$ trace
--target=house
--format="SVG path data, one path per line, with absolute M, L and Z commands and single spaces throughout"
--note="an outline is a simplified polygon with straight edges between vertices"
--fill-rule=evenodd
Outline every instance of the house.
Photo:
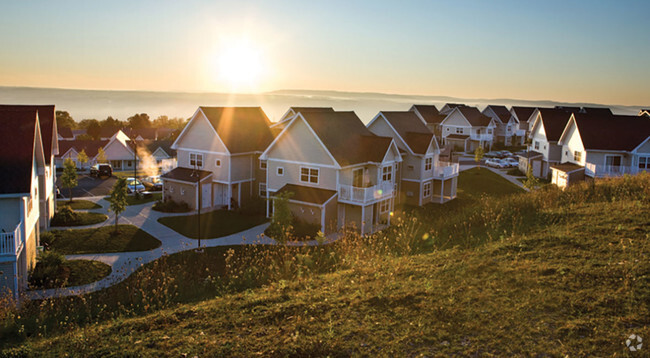
M 122 128 L 118 127 L 108 126 L 101 128 L 99 134 L 99 139 L 102 140 L 110 140 L 118 131 L 122 131 Z M 122 134 L 126 135 L 125 133 Z
M 446 117 L 446 115 L 440 113 L 435 105 L 419 105 L 415 104 L 408 110 L 415 113 L 423 122 L 431 132 L 433 132 L 437 140 L 441 140 L 441 134 L 442 132 L 440 124 Z
M 402 160 L 395 174 L 398 195 L 395 196 L 395 202 L 420 206 L 431 202 L 438 203 L 443 203 L 456 198 L 457 179 L 459 167 L 458 163 L 447 163 L 439 160 L 440 150 L 435 137 L 414 111 L 402 112 L 391 112 L 383 111 L 374 117 L 367 127 L 373 133 L 380 136 L 392 137 L 401 152 Z
M 169 140 L 137 140 L 138 148 L 138 156 L 139 156 L 142 169 L 152 175 L 157 174 L 157 172 L 167 173 L 168 172 L 177 166 L 176 156 L 177 156 L 176 150 L 172 149 L 173 142 Z
M 525 135 L 524 131 L 519 130 L 519 124 L 515 116 L 503 105 L 489 105 L 481 112 L 485 115 L 493 119 L 496 124 L 495 135 L 495 142 L 501 143 L 507 146 L 512 145 L 523 145 L 525 139 Z
M 66 127 L 62 127 L 64 128 L 59 128 L 57 129 L 58 133 L 58 137 L 57 135 L 59 141 L 68 141 L 76 139 L 71 129 Z
M 394 140 L 390 137 L 377 136 L 368 129 L 354 112 L 307 111 L 297 113 L 268 147 L 260 157 L 267 162 L 267 197 L 274 202 L 267 204 L 267 215 L 271 215 L 276 196 L 285 193 L 290 194 L 289 207 L 296 219 L 319 226 L 321 231 L 327 234 L 345 229 L 353 229 L 362 234 L 371 234 L 390 224 L 398 182 L 396 176 L 402 159 Z
M 536 107 L 513 106 L 510 111 L 510 112 L 515 118 L 519 124 L 518 130 L 524 131 L 524 140 L 529 137 L 530 130 L 534 121 L 536 117 Z M 518 135 L 522 133 L 520 131 Z
M 457 150 L 461 150 L 467 152 L 472 152 L 480 146 L 490 151 L 493 144 L 494 132 L 496 126 L 495 120 L 483 114 L 475 107 L 461 106 L 456 106 L 441 123 L 442 137 L 443 145 L 447 145 L 451 146 Z
M 271 129 L 277 133 L 274 134 L 278 134 L 289 122 L 298 112 L 310 112 L 317 111 L 334 112 L 334 109 L 331 107 L 290 107 L 280 119 L 276 122 L 271 124 Z
M 38 109 L 9 110 L 5 108 L 0 111 L 0 125 L 3 129 L 0 133 L 0 141 L 5 146 L 0 153 L 0 217 L 0 295 L 10 294 L 17 300 L 19 293 L 27 288 L 28 272 L 35 266 L 41 224 L 40 201 L 48 187 L 46 170 L 47 165 Z
M 643 116 L 650 117 L 650 109 L 641 109 L 639 112 L 638 116 Z
M 597 115 L 604 116 L 611 115 L 613 114 L 610 108 L 602 107 L 582 107 L 579 113 L 584 113 Z
M 187 203 L 192 208 L 219 208 L 227 207 L 229 209 L 255 204 L 266 196 L 266 180 L 267 162 L 258 158 L 273 140 L 269 119 L 260 107 L 199 107 L 171 147 L 177 154 L 178 167 L 161 176 L 163 183 L 163 198 Z M 199 191 L 198 182 L 202 185 Z
M 40 222 L 41 228 L 45 230 L 49 228 L 50 220 L 54 215 L 56 208 L 56 164 L 54 158 L 59 152 L 58 139 L 58 131 L 56 122 L 55 109 L 55 105 L 0 105 L 0 111 L 12 112 L 17 111 L 26 111 L 30 113 L 35 109 L 37 112 L 45 161 L 45 165 L 43 173 L 39 173 L 39 179 L 42 180 L 41 187 L 39 193 L 40 212 L 41 218 Z
M 155 141 L 162 140 L 166 139 L 170 137 L 174 130 L 169 128 L 161 127 L 151 127 L 147 128 L 136 128 L 138 129 L 126 128 L 121 130 L 131 139 L 136 141 L 151 140 Z
M 530 164 L 532 167 L 532 173 L 535 177 L 542 178 L 548 178 L 550 174 L 550 166 L 556 164 L 562 163 L 562 147 L 558 142 L 563 131 L 571 116 L 571 112 L 556 108 L 552 109 L 545 108 L 541 108 L 536 111 L 537 115 L 530 134 L 532 140 L 528 150 L 543 154 L 541 159 L 535 156 L 531 157 L 536 162 L 526 163 L 522 163 L 522 156 L 520 156 L 520 170 L 527 169 Z
M 650 119 L 637 116 L 609 115 L 582 113 L 573 113 L 559 138 L 558 144 L 562 146 L 561 159 L 562 164 L 552 166 L 552 182 L 561 187 L 565 187 L 578 180 L 585 178 L 590 179 L 631 174 L 650 171 Z
M 580 113 L 581 111 L 581 107 L 571 106 L 555 106 L 555 109 L 559 109 L 570 113 Z
M 439 114 L 446 115 L 447 115 L 454 109 L 458 107 L 468 107 L 464 104 L 452 103 L 447 103 L 439 110 Z
M 66 159 L 71 159 L 79 169 L 85 169 L 97 163 L 97 157 L 99 149 L 104 147 L 110 141 L 106 140 L 81 140 L 77 140 L 61 141 L 59 144 L 59 150 L 60 154 L 55 157 L 56 166 L 59 168 L 63 168 Z M 78 160 L 78 155 L 82 150 L 88 156 L 88 162 L 84 164 Z

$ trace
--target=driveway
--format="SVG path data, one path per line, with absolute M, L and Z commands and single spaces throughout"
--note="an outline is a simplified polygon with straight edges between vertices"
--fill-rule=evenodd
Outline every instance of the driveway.
M 78 186 L 72 189 L 72 194 L 74 198 L 83 197 L 89 197 L 98 196 L 102 197 L 108 195 L 117 179 L 115 176 L 105 179 L 101 179 L 88 176 L 90 175 L 80 173 L 78 177 Z M 69 194 L 69 189 L 62 187 L 60 183 L 60 175 L 57 175 L 57 179 L 56 184 L 59 188 L 63 197 L 68 198 Z

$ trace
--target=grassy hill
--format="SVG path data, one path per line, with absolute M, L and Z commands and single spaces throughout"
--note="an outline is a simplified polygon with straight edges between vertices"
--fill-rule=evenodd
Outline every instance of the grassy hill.
M 320 248 L 252 247 L 213 248 L 201 254 L 187 251 L 149 264 L 120 285 L 80 299 L 42 301 L 36 309 L 24 308 L 23 314 L 41 315 L 38 323 L 6 314 L 2 333 L 13 332 L 12 327 L 24 325 L 22 338 L 6 342 L 5 355 L 77 355 L 214 356 L 428 356 L 445 355 L 508 356 L 629 356 L 624 341 L 631 333 L 650 338 L 650 175 L 574 187 L 564 192 L 550 188 L 538 192 L 501 196 L 476 196 L 472 205 L 453 208 L 447 218 L 440 207 L 413 210 L 388 231 L 366 239 L 350 235 L 335 244 Z M 462 180 L 491 175 L 464 173 Z M 468 186 L 464 195 L 476 194 Z M 99 312 L 103 298 L 105 313 Z M 49 332 L 37 327 L 47 325 Z

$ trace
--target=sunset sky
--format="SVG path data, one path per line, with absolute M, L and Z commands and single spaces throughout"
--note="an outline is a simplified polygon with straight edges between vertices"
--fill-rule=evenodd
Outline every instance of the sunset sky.
M 284 89 L 311 89 L 433 95 L 479 98 L 506 98 L 632 105 L 650 104 L 650 1 L 227 1 L 131 1 L 4 1 L 0 7 L 0 86 L 12 86 L 200 92 L 260 92 Z

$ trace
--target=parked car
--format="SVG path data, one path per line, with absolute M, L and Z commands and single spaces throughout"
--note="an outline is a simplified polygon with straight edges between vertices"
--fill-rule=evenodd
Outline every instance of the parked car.
M 488 167 L 500 168 L 504 168 L 507 166 L 499 159 L 495 158 L 491 158 L 486 160 L 486 165 L 490 166 Z
M 163 187 L 163 185 L 162 181 L 159 176 L 150 176 L 143 179 L 143 183 L 145 187 L 147 187 L 148 190 L 153 191 L 162 191 Z
M 129 177 L 130 178 L 126 178 L 127 184 L 127 192 L 129 193 L 140 192 L 145 190 L 145 188 L 141 181 L 137 178 Z
M 502 160 L 502 162 L 506 164 L 507 167 L 518 167 L 519 163 L 520 162 L 516 159 L 510 157 Z
M 498 157 L 498 152 L 494 151 L 491 151 L 484 154 L 485 159 L 486 158 L 494 158 Z
M 98 177 L 102 177 L 106 176 L 108 177 L 112 176 L 112 167 L 108 164 L 94 164 L 90 169 L 90 176 Z
M 502 158 L 504 158 L 512 156 L 512 153 L 510 151 L 504 150 L 500 150 L 502 151 L 495 152 L 497 153 L 497 157 Z

